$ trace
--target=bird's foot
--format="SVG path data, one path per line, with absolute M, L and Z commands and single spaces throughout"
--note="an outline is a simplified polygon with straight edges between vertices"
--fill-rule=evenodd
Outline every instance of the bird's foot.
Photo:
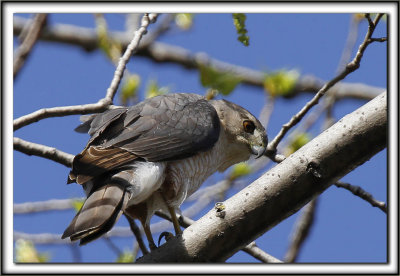
M 162 238 L 165 238 L 166 242 L 167 241 L 174 237 L 174 235 L 172 233 L 165 231 L 161 233 L 158 240 L 158 246 L 160 246 L 160 241 L 161 243 Z

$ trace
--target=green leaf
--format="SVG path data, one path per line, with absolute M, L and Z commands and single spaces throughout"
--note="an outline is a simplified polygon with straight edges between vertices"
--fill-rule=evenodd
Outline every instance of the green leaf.
M 79 211 L 82 207 L 84 203 L 84 200 L 75 199 L 72 201 L 72 205 L 76 212 L 80 212 Z
M 245 27 L 246 15 L 242 13 L 234 13 L 233 15 L 232 13 L 234 24 L 236 28 L 238 36 L 238 40 L 245 46 L 249 46 L 249 37 L 247 34 L 247 30 Z
M 270 95 L 274 97 L 281 96 L 288 96 L 293 90 L 300 75 L 298 71 L 294 70 L 287 71 L 285 70 L 281 70 L 276 72 L 268 74 L 265 78 L 264 83 L 264 88 Z
M 155 96 L 162 95 L 169 93 L 169 88 L 167 87 L 159 87 L 156 80 L 150 80 L 150 81 L 147 86 L 146 91 L 146 98 L 151 98 Z
M 128 250 L 124 250 L 124 252 L 118 256 L 117 260 L 115 261 L 118 263 L 133 263 L 134 261 L 134 256 L 132 252 Z
M 247 175 L 251 173 L 251 167 L 246 163 L 244 161 L 233 166 L 232 170 L 229 177 L 230 180 L 234 180 L 240 177 L 246 176 Z
M 124 78 L 124 82 L 121 88 L 121 91 L 120 98 L 123 105 L 126 105 L 130 99 L 134 98 L 137 94 L 138 89 L 140 85 L 140 77 L 136 74 L 132 74 L 134 75 L 128 75 L 130 76 Z
M 179 13 L 175 15 L 175 23 L 180 29 L 187 30 L 191 28 L 193 24 L 193 19 L 194 15 L 190 13 Z
M 47 253 L 39 253 L 32 242 L 31 241 L 22 239 L 18 239 L 15 244 L 15 258 L 16 262 L 21 263 L 41 263 L 48 262 L 50 259 L 50 255 Z
M 201 83 L 205 87 L 217 90 L 224 95 L 229 95 L 236 87 L 241 81 L 241 79 L 235 75 L 230 73 L 224 72 L 220 72 L 211 67 L 205 66 L 200 66 L 199 70 Z
M 118 61 L 121 56 L 122 52 L 122 48 L 121 44 L 109 38 L 108 33 L 107 24 L 103 17 L 101 16 L 97 16 L 96 19 L 96 29 L 99 48 L 104 52 L 109 59 L 115 63 L 118 62 Z
M 299 133 L 295 135 L 291 141 L 288 147 L 286 154 L 289 155 L 295 152 L 310 141 L 311 140 L 311 136 L 307 133 Z

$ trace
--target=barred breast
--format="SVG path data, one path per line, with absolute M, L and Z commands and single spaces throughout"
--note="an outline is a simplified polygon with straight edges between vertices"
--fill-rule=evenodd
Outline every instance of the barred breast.
M 166 177 L 162 187 L 163 194 L 169 205 L 176 207 L 180 206 L 186 198 L 193 194 L 209 176 L 216 172 L 224 162 L 225 156 L 225 152 L 223 152 L 224 146 L 221 141 L 225 141 L 225 139 L 219 139 L 212 149 L 205 152 L 201 152 L 192 157 L 180 160 L 170 162 L 166 170 Z

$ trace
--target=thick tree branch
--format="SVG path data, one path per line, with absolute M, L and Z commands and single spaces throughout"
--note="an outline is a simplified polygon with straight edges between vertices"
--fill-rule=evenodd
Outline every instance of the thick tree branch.
M 254 241 L 247 245 L 241 250 L 245 252 L 264 263 L 282 263 L 282 261 L 278 259 L 267 253 L 258 247 Z M 191 219 L 188 217 L 180 215 L 178 219 L 179 223 L 182 227 L 186 228 L 193 224 L 195 221 Z M 160 217 L 170 221 L 171 222 L 172 220 L 170 216 L 160 211 L 156 211 L 156 215 Z
M 386 92 L 343 118 L 262 176 L 243 190 L 224 202 L 226 214 L 224 218 L 216 216 L 216 210 L 212 210 L 184 231 L 182 236 L 173 238 L 158 249 L 138 260 L 142 263 L 151 262 L 218 262 L 223 261 L 283 220 L 294 213 L 345 175 L 386 147 L 387 137 L 387 115 Z
M 351 192 L 355 195 L 363 199 L 369 203 L 374 207 L 378 207 L 380 209 L 385 213 L 387 213 L 387 207 L 385 203 L 374 199 L 372 195 L 364 190 L 359 186 L 353 185 L 339 181 L 334 184 L 339 188 L 343 188 Z
M 24 64 L 37 40 L 42 29 L 46 22 L 47 14 L 36 14 L 32 22 L 28 27 L 27 32 L 23 39 L 23 41 L 20 46 L 16 50 L 14 55 L 13 70 L 13 78 L 15 78 L 20 70 Z
M 137 50 L 139 43 L 143 35 L 147 32 L 147 28 L 150 23 L 154 22 L 157 17 L 157 14 L 145 14 L 142 19 L 141 26 L 135 33 L 133 37 L 119 61 L 116 69 L 114 73 L 114 76 L 104 98 L 99 100 L 97 103 L 91 104 L 72 106 L 68 106 L 48 108 L 41 109 L 25 116 L 15 119 L 13 125 L 14 131 L 22 127 L 45 118 L 65 116 L 67 115 L 95 113 L 104 111 L 111 105 L 127 64 L 133 52 Z M 97 43 L 97 34 L 96 36 L 96 45 Z
M 365 36 L 364 40 L 359 47 L 358 51 L 356 55 L 352 61 L 348 63 L 343 71 L 334 78 L 325 84 L 311 100 L 296 114 L 291 118 L 289 122 L 283 125 L 280 131 L 274 139 L 269 143 L 268 148 L 268 152 L 275 152 L 277 147 L 279 143 L 290 129 L 300 121 L 307 113 L 310 109 L 318 103 L 320 98 L 332 87 L 351 73 L 358 69 L 360 66 L 361 59 L 368 45 L 374 41 L 370 40 L 374 31 L 376 26 L 383 14 L 378 14 L 372 23 L 369 24 L 368 30 Z M 365 16 L 368 17 L 368 15 Z
M 17 150 L 28 155 L 33 155 L 49 159 L 64 165 L 68 167 L 71 167 L 74 155 L 63 152 L 55 148 L 31 142 L 26 141 L 22 139 L 15 137 L 13 139 L 14 150 Z
M 179 64 L 188 69 L 197 69 L 201 66 L 211 66 L 221 72 L 230 72 L 235 74 L 241 79 L 243 83 L 254 86 L 263 87 L 266 73 L 223 62 L 208 56 L 204 53 L 193 53 L 184 48 L 159 42 L 154 42 L 146 46 L 145 40 L 139 47 L 135 55 L 147 57 L 156 62 Z M 94 29 L 86 28 L 63 24 L 56 24 L 52 26 L 46 26 L 40 35 L 40 39 L 47 41 L 73 45 L 80 47 L 88 51 L 92 51 L 98 49 L 98 40 L 97 35 Z M 367 86 L 363 84 L 351 83 L 341 83 L 330 89 L 335 91 L 337 99 L 346 98 L 355 98 L 365 100 L 370 100 L 386 90 L 378 87 Z M 307 75 L 299 78 L 290 97 L 304 92 L 315 93 L 319 91 L 325 82 L 313 76 Z M 116 41 L 124 47 L 128 45 L 130 41 L 126 32 L 110 32 L 109 37 Z M 28 20 L 14 16 L 14 35 L 18 35 L 22 30 Z

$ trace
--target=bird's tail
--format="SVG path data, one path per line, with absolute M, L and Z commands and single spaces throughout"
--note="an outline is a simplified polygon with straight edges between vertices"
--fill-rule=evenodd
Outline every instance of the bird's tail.
M 80 245 L 83 245 L 98 238 L 110 230 L 119 218 L 121 215 L 129 199 L 130 195 L 124 186 L 120 184 L 111 182 L 98 188 L 92 193 L 88 197 L 81 208 L 63 234 L 62 239 L 70 237 L 71 241 L 80 240 Z

